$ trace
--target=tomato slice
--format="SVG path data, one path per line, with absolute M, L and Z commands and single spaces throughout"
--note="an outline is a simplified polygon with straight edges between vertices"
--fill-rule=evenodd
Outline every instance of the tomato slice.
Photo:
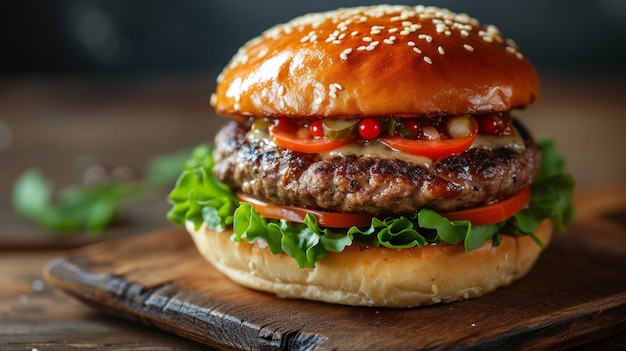
M 396 136 L 384 136 L 380 138 L 382 142 L 393 149 L 412 154 L 428 157 L 433 159 L 446 157 L 455 154 L 461 153 L 471 146 L 478 132 L 478 124 L 472 116 L 472 128 L 471 133 L 467 136 L 441 140 L 418 140 Z
M 309 153 L 316 153 L 330 151 L 353 142 L 351 138 L 346 138 L 338 140 L 329 140 L 323 137 L 314 137 L 308 128 L 294 126 L 287 122 L 275 123 L 269 127 L 269 132 L 275 144 L 282 148 L 298 152 Z
M 451 221 L 469 220 L 474 225 L 485 225 L 497 223 L 507 219 L 527 206 L 531 199 L 530 187 L 527 187 L 511 197 L 504 200 L 502 200 L 480 207 L 451 212 L 443 213 L 441 215 Z
M 317 219 L 318 224 L 325 227 L 338 228 L 349 228 L 353 226 L 359 227 L 370 226 L 373 215 L 363 214 L 351 214 L 332 212 L 327 212 L 299 207 L 281 205 L 269 203 L 242 193 L 237 193 L 236 195 L 242 202 L 250 203 L 257 212 L 264 218 L 279 219 L 284 219 L 289 221 L 303 223 L 307 213 L 314 215 Z

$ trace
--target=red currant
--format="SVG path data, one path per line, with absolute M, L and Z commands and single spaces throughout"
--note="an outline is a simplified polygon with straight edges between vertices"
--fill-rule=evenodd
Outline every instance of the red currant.
M 479 127 L 479 131 L 484 134 L 499 135 L 510 135 L 512 131 L 509 119 L 505 116 L 501 116 L 497 114 L 489 114 L 485 115 L 482 115 L 477 118 L 477 120 Z
M 381 129 L 380 123 L 374 118 L 366 118 L 361 120 L 359 124 L 359 133 L 363 138 L 368 139 L 373 139 L 379 136 Z
M 323 128 L 323 124 L 321 118 L 310 123 L 309 128 L 310 132 L 313 137 L 323 137 L 324 135 Z
M 405 127 L 408 131 L 412 137 L 417 137 L 421 134 L 422 130 L 420 123 L 416 120 L 410 119 L 412 120 L 407 120 L 404 124 Z
M 484 134 L 497 134 L 498 130 L 498 123 L 499 119 L 498 119 L 497 115 L 493 115 L 489 114 L 491 115 L 483 115 L 478 118 L 478 123 L 480 132 Z

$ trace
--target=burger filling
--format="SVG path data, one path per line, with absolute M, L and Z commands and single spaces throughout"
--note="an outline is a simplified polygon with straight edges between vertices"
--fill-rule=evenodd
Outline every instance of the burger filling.
M 232 227 L 234 241 L 263 240 L 273 253 L 286 253 L 294 257 L 301 267 L 311 267 L 329 251 L 338 252 L 355 241 L 375 246 L 398 248 L 418 247 L 434 243 L 464 244 L 467 251 L 481 246 L 490 238 L 497 245 L 500 233 L 532 236 L 542 220 L 552 216 L 558 229 L 562 231 L 572 215 L 571 195 L 574 181 L 563 170 L 563 163 L 550 142 L 536 144 L 522 125 L 506 113 L 424 118 L 342 118 L 300 120 L 288 118 L 253 118 L 228 124 L 217 134 L 213 151 L 206 146 L 195 149 L 169 198 L 173 206 L 167 217 L 176 223 L 192 222 L 197 229 L 204 224 L 218 232 Z
M 432 127 L 439 136 L 438 140 L 432 141 L 405 138 L 394 134 L 371 140 L 359 139 L 355 136 L 345 136 L 340 141 L 348 140 L 347 144 L 337 145 L 335 149 L 316 152 L 301 152 L 279 146 L 274 136 L 279 124 L 297 122 L 278 120 L 275 126 L 260 130 L 256 122 L 239 124 L 232 122 L 218 133 L 215 143 L 213 174 L 232 189 L 273 204 L 288 205 L 341 213 L 362 213 L 378 216 L 412 214 L 425 206 L 441 213 L 484 205 L 511 197 L 530 185 L 539 170 L 541 152 L 520 124 L 510 125 L 511 132 L 519 136 L 519 142 L 494 149 L 483 143 L 478 147 L 472 147 L 472 143 L 477 139 L 475 131 L 465 136 L 443 139 L 444 132 L 438 133 L 433 122 L 420 128 Z M 464 139 L 471 137 L 470 144 L 453 155 L 437 158 L 396 150 L 388 146 L 386 139 L 399 138 L 406 139 L 405 143 L 461 143 L 455 139 Z M 404 129 L 408 122 L 396 125 Z M 293 134 L 298 135 L 297 128 L 305 128 L 295 126 Z M 419 146 L 427 149 L 435 146 Z

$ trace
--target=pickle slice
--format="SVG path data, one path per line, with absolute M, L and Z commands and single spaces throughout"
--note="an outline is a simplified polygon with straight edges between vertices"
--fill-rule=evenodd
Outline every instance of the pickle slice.
M 270 122 L 268 118 L 264 118 L 256 117 L 258 118 L 254 118 L 251 129 L 256 132 L 268 132 L 268 130 Z
M 350 136 L 354 131 L 358 124 L 359 119 L 329 118 L 331 119 L 324 119 L 322 124 L 323 128 L 324 137 L 330 140 L 337 140 L 346 138 Z

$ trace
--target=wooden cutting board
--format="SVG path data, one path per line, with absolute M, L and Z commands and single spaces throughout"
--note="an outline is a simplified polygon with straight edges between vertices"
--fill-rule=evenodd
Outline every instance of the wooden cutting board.
M 49 262 L 43 271 L 48 282 L 97 309 L 221 349 L 368 350 L 413 349 L 556 349 L 574 346 L 614 334 L 626 331 L 626 183 L 577 196 L 577 218 L 566 234 L 558 235 L 528 276 L 509 287 L 478 299 L 413 309 L 394 309 L 340 306 L 316 302 L 284 299 L 238 286 L 224 277 L 201 258 L 188 235 L 181 228 L 170 228 L 137 237 L 107 241 L 80 248 Z

